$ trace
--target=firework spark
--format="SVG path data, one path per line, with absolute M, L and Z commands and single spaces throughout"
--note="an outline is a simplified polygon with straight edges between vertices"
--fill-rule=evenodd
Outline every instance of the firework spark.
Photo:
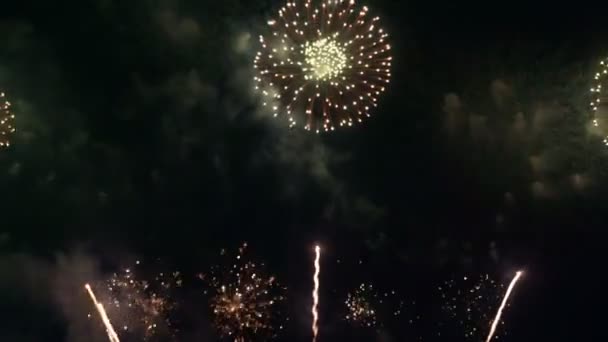
M 313 335 L 313 342 L 315 342 L 317 338 L 318 334 L 318 309 L 319 297 L 318 293 L 319 287 L 320 262 L 320 253 L 321 251 L 320 246 L 317 245 L 315 248 L 315 257 L 314 266 L 315 270 L 313 278 L 314 288 L 312 293 L 313 299 L 313 305 L 311 310 L 313 317 L 312 327 Z
M 85 288 L 94 304 L 106 328 L 106 331 L 108 335 L 110 342 L 120 342 L 119 338 L 112 325 L 102 304 L 98 302 L 89 284 L 85 284 Z
M 121 330 L 126 334 L 133 335 L 140 339 L 147 340 L 158 334 L 166 334 L 173 336 L 174 332 L 172 328 L 171 315 L 177 304 L 171 298 L 171 292 L 182 284 L 180 272 L 157 272 L 154 277 L 148 280 L 142 275 L 144 271 L 140 262 L 138 260 L 135 265 L 124 269 L 120 272 L 114 274 L 107 280 L 99 285 L 104 286 L 106 295 L 103 301 L 107 310 L 114 318 L 118 317 L 122 325 Z
M 361 283 L 355 290 L 348 293 L 345 302 L 347 308 L 347 312 L 345 316 L 345 320 L 363 327 L 371 328 L 379 325 L 378 316 L 381 312 L 385 313 L 389 312 L 393 316 L 400 316 L 404 303 L 395 297 L 396 295 L 395 291 L 381 293 L 370 283 Z
M 376 310 L 371 302 L 368 292 L 372 290 L 373 287 L 370 283 L 369 287 L 362 283 L 353 293 L 348 293 L 345 303 L 347 307 L 348 312 L 344 319 L 352 322 L 356 322 L 363 326 L 370 327 L 375 327 L 377 323 Z
M 264 265 L 245 260 L 245 255 L 247 244 L 243 244 L 235 258 L 230 260 L 230 265 L 216 265 L 208 275 L 200 275 L 200 278 L 210 286 L 211 297 L 211 305 L 215 325 L 221 335 L 239 341 L 245 341 L 255 335 L 265 334 L 274 338 L 276 325 L 280 331 L 284 326 L 276 321 L 283 319 L 276 314 L 277 307 L 285 298 L 283 294 L 285 288 L 281 287 L 273 276 L 265 275 Z M 222 255 L 226 254 L 223 250 Z
M 608 146 L 608 135 L 605 130 L 608 126 L 607 117 L 608 113 L 605 106 L 602 102 L 606 103 L 608 99 L 602 89 L 602 85 L 606 86 L 606 81 L 608 78 L 608 57 L 600 62 L 599 68 L 596 72 L 594 76 L 595 85 L 591 89 L 592 100 L 590 106 L 594 116 L 593 121 L 593 126 L 600 128 L 601 125 L 604 129 L 602 132 L 604 135 L 603 143 Z
M 255 88 L 265 96 L 263 105 L 271 107 L 275 117 L 282 113 L 286 114 L 291 128 L 302 119 L 305 129 L 317 132 L 334 130 L 337 126 L 351 126 L 369 116 L 371 107 L 377 107 L 378 96 L 385 91 L 391 75 L 390 70 L 392 58 L 390 54 L 391 47 L 387 42 L 388 34 L 378 25 L 379 17 L 368 18 L 368 8 L 355 9 L 354 0 L 323 0 L 320 6 L 313 8 L 312 0 L 298 2 L 290 1 L 279 10 L 279 19 L 267 21 L 274 31 L 268 39 L 260 36 L 261 49 L 255 57 L 254 64 L 257 74 L 254 78 Z
M 490 331 L 488 336 L 485 342 L 490 342 L 495 332 L 497 325 L 501 318 L 502 312 L 507 303 L 509 297 L 512 291 L 523 272 L 522 271 L 518 271 L 515 276 L 512 280 L 503 299 L 501 304 L 495 317 L 492 323 Z
M 455 322 L 459 323 L 464 329 L 464 337 L 474 340 L 479 340 L 483 333 L 485 339 L 485 330 L 487 326 L 487 322 L 493 318 L 496 306 L 500 303 L 505 286 L 501 283 L 494 280 L 487 274 L 483 274 L 478 277 L 466 276 L 457 280 L 453 279 L 445 282 L 443 285 L 439 286 L 440 296 L 445 301 L 442 308 L 450 317 L 450 323 Z M 456 332 L 450 332 L 451 335 Z
M 12 124 L 15 117 L 11 110 L 10 111 L 11 103 L 5 99 L 5 93 L 0 92 L 0 148 L 10 146 L 10 140 L 9 136 L 15 132 L 15 128 Z

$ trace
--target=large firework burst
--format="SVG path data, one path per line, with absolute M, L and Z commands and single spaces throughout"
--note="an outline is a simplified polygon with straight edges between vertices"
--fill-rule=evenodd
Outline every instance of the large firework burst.
M 99 285 L 101 292 L 105 295 L 101 302 L 115 325 L 119 335 L 124 336 L 132 335 L 139 339 L 148 340 L 157 335 L 164 337 L 168 335 L 174 337 L 175 332 L 172 328 L 171 315 L 176 307 L 176 302 L 172 299 L 171 292 L 182 285 L 181 273 L 177 272 L 159 272 L 149 280 L 145 280 L 140 274 L 140 264 L 138 260 L 135 265 L 113 274 L 109 279 Z
M 272 107 L 273 115 L 286 114 L 291 127 L 303 121 L 305 129 L 317 132 L 334 130 L 336 126 L 349 126 L 369 116 L 371 108 L 377 106 L 378 96 L 385 90 L 391 76 L 390 69 L 391 63 L 390 46 L 387 42 L 388 34 L 378 26 L 379 17 L 370 18 L 366 6 L 359 10 L 354 7 L 354 0 L 326 0 L 318 7 L 313 7 L 312 0 L 307 0 L 297 3 L 292 0 L 279 10 L 279 19 L 267 21 L 274 31 L 268 39 L 260 36 L 262 48 L 256 55 L 254 64 L 257 74 L 254 78 L 257 88 L 265 96 L 263 105 Z
M 210 286 L 211 306 L 215 325 L 221 335 L 235 341 L 244 341 L 260 335 L 267 337 L 275 337 L 277 329 L 282 331 L 283 325 L 279 322 L 283 319 L 278 315 L 276 310 L 278 306 L 284 299 L 284 288 L 280 286 L 274 277 L 266 275 L 263 264 L 245 260 L 245 255 L 247 244 L 243 244 L 240 248 L 236 257 L 230 258 L 228 264 L 220 264 L 212 268 L 210 274 L 200 274 L 201 279 Z M 221 256 L 227 256 L 224 249 Z
M 13 125 L 14 115 L 10 109 L 11 103 L 6 99 L 5 94 L 6 93 L 0 92 L 0 148 L 10 146 L 10 136 L 15 130 Z
M 599 67 L 594 76 L 594 85 L 591 89 L 592 100 L 590 104 L 594 117 L 593 122 L 594 126 L 600 128 L 601 132 L 604 136 L 603 142 L 608 146 L 608 129 L 607 131 L 608 123 L 608 98 L 606 90 L 608 87 L 608 58 L 607 58 L 599 62 Z

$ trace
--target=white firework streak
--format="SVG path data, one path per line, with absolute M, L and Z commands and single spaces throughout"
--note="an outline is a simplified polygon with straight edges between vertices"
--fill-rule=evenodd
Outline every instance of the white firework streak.
M 485 342 L 490 342 L 495 332 L 497 325 L 501 318 L 502 312 L 514 287 L 524 271 L 518 271 L 515 276 L 512 280 L 503 299 L 496 316 L 492 323 L 491 327 L 490 332 Z
M 119 338 L 112 325 L 102 304 L 98 302 L 89 284 L 85 284 L 85 287 L 89 294 L 97 310 L 98 311 L 105 326 L 110 342 L 120 342 Z
M 313 334 L 313 342 L 315 342 L 317 338 L 318 334 L 318 313 L 317 308 L 319 300 L 318 292 L 319 288 L 320 259 L 320 247 L 316 245 L 315 250 L 316 255 L 314 264 L 315 270 L 313 281 L 314 281 L 313 300 L 312 312 L 313 318 L 312 328 Z

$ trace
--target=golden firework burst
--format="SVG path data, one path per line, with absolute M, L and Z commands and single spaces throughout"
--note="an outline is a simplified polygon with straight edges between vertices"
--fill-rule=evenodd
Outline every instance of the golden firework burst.
M 306 0 L 301 2 L 291 1 L 279 10 L 278 19 L 267 22 L 274 31 L 269 37 L 260 36 L 261 49 L 255 57 L 254 64 L 257 73 L 254 79 L 256 89 L 264 95 L 263 105 L 271 107 L 274 115 L 286 114 L 291 128 L 303 121 L 304 128 L 315 132 L 332 131 L 338 126 L 350 126 L 370 116 L 371 107 L 377 107 L 378 96 L 385 91 L 391 75 L 390 69 L 391 65 L 390 46 L 387 41 L 389 35 L 378 25 L 379 17 L 369 17 L 367 6 L 357 9 L 353 0 L 325 0 L 317 7 L 313 6 L 312 0 Z
M 266 274 L 264 264 L 245 260 L 247 244 L 243 244 L 240 248 L 236 257 L 230 259 L 227 264 L 221 264 L 213 267 L 210 273 L 199 277 L 209 285 L 208 293 L 212 296 L 210 302 L 216 328 L 222 336 L 241 341 L 260 335 L 274 337 L 277 331 L 283 329 L 281 322 L 284 318 L 277 314 L 278 305 L 285 299 L 284 294 L 285 289 L 278 284 L 275 277 Z M 225 250 L 221 255 L 226 256 Z

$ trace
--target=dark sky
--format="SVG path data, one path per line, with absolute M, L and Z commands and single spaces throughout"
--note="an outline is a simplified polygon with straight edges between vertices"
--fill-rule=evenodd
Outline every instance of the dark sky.
M 519 267 L 527 270 L 507 319 L 504 341 L 577 340 L 599 336 L 600 285 L 604 266 L 603 233 L 606 223 L 608 150 L 602 145 L 601 131 L 590 128 L 589 91 L 597 63 L 608 54 L 608 29 L 602 9 L 592 2 L 507 1 L 503 2 L 374 1 L 366 3 L 391 35 L 394 58 L 393 80 L 371 119 L 356 128 L 318 135 L 286 128 L 285 120 L 269 118 L 251 90 L 252 59 L 266 20 L 283 4 L 276 1 L 102 0 L 4 3 L 0 12 L 0 86 L 13 104 L 17 130 L 9 149 L 0 150 L 0 333 L 0 341 L 91 341 L 92 330 L 79 330 L 77 305 L 66 294 L 80 280 L 120 266 L 128 256 L 160 257 L 190 276 L 207 268 L 218 249 L 246 241 L 290 289 L 288 304 L 291 322 L 283 339 L 304 342 L 310 337 L 308 313 L 311 248 L 318 241 L 326 248 L 324 283 L 327 302 L 321 340 L 405 341 L 409 340 L 464 341 L 458 324 L 441 316 L 436 285 L 446 280 L 487 273 L 504 284 Z M 379 337 L 351 332 L 335 319 L 342 290 L 364 280 L 395 287 L 406 297 L 417 301 L 421 318 L 414 324 L 395 322 Z M 211 331 L 205 314 L 197 312 L 180 341 L 201 340 Z M 356 264 L 359 259 L 367 260 L 358 272 L 349 272 L 334 263 L 339 258 Z

